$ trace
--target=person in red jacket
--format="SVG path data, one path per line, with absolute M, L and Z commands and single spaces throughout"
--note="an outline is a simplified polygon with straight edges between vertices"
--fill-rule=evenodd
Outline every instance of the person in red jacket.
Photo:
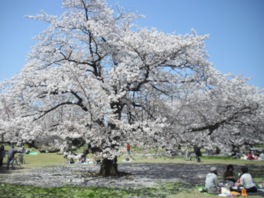
M 250 160 L 254 160 L 253 156 L 252 155 L 250 151 L 247 156 L 247 159 Z
M 127 143 L 126 147 L 128 155 L 130 156 L 131 145 L 128 143 Z

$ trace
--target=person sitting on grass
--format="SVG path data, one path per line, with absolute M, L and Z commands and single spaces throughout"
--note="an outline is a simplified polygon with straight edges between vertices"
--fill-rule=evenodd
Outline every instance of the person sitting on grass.
M 205 191 L 212 194 L 218 194 L 219 192 L 219 184 L 217 176 L 218 176 L 217 169 L 216 167 L 212 167 L 211 166 L 210 171 L 211 172 L 206 175 L 205 186 Z
M 74 164 L 75 162 L 73 158 L 70 158 L 69 162 L 70 164 Z
M 247 160 L 248 158 L 246 153 L 244 151 L 241 157 L 242 160 Z
M 252 156 L 254 160 L 258 160 L 258 156 L 259 157 L 256 153 L 253 153 Z
M 234 170 L 233 165 L 229 164 L 228 166 L 227 164 L 226 170 L 223 175 L 223 182 L 226 183 L 230 184 L 232 187 L 233 185 L 236 181 L 235 177 L 234 176 Z
M 251 152 L 249 152 L 247 156 L 247 159 L 250 160 L 254 160 L 254 159 Z
M 241 168 L 242 173 L 241 173 L 239 181 L 240 181 L 240 185 L 245 188 L 247 192 L 257 192 L 257 189 L 255 183 L 253 181 L 251 174 L 248 173 L 248 171 L 249 171 L 247 166 L 245 166 Z
M 261 154 L 259 156 L 258 160 L 260 161 L 264 160 L 264 149 Z

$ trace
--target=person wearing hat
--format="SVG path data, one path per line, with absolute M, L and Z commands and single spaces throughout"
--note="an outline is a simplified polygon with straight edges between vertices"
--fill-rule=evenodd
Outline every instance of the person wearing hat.
M 205 185 L 205 189 L 208 193 L 217 194 L 219 193 L 219 187 L 218 187 L 219 185 L 217 175 L 218 175 L 217 172 L 217 168 L 215 167 L 211 167 L 210 170 L 210 174 L 209 172 L 206 176 Z

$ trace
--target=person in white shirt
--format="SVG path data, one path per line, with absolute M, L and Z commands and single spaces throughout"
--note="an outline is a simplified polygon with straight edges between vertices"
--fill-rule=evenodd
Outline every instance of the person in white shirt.
M 263 152 L 259 155 L 258 160 L 260 161 L 264 160 L 264 151 L 261 151 Z
M 255 183 L 253 181 L 251 174 L 248 173 L 248 167 L 245 166 L 241 168 L 242 174 L 241 172 L 240 179 L 240 184 L 245 188 L 247 192 L 257 192 L 257 189 Z
M 210 174 L 209 172 L 206 176 L 205 185 L 205 189 L 208 193 L 217 194 L 219 193 L 219 185 L 217 175 L 218 175 L 217 172 L 217 168 L 215 167 L 211 167 L 210 170 Z

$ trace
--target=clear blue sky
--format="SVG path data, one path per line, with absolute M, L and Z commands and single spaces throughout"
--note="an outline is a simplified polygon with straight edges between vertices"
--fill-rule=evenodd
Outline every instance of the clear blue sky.
M 252 85 L 264 88 L 264 0 L 106 0 L 110 6 L 115 6 L 116 1 L 127 10 L 136 12 L 147 16 L 136 23 L 142 27 L 154 27 L 161 31 L 169 33 L 184 34 L 191 33 L 192 28 L 196 30 L 199 35 L 209 34 L 210 38 L 206 42 L 206 49 L 214 66 L 223 73 L 232 73 L 236 75 L 241 75 L 252 78 L 248 83 Z M 48 26 L 43 22 L 30 20 L 24 17 L 26 15 L 34 15 L 43 10 L 49 14 L 58 15 L 63 12 L 61 4 L 62 0 L 2 0 L 0 3 L 0 72 L 0 81 L 11 77 L 20 71 L 24 64 L 27 56 L 35 42 L 32 38 Z

